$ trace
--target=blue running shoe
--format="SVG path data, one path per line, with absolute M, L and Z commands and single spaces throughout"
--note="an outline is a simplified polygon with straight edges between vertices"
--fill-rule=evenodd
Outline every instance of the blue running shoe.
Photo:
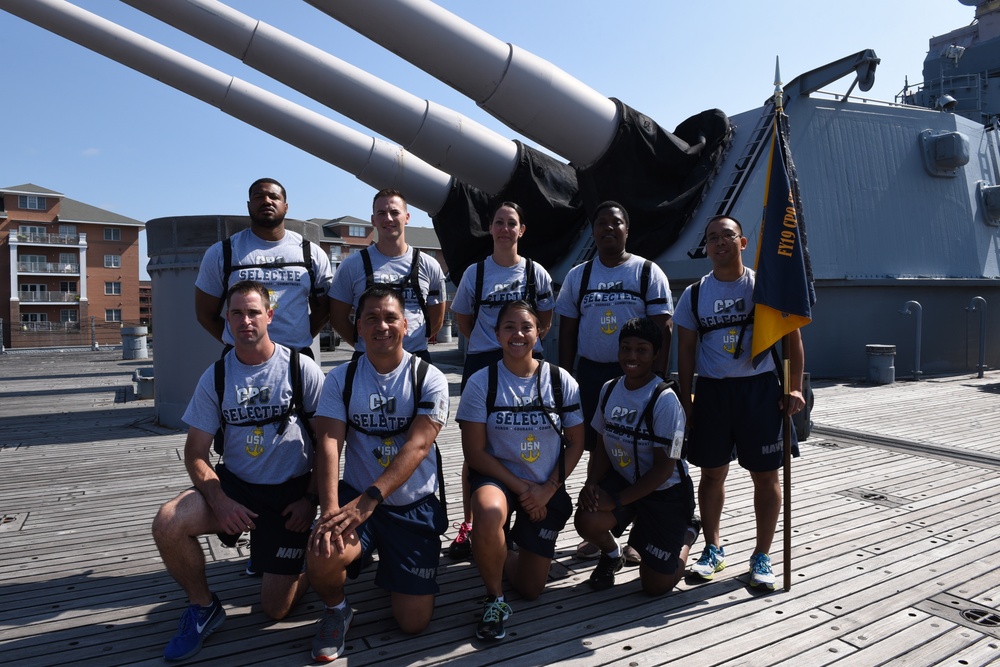
M 195 604 L 190 605 L 181 617 L 177 634 L 169 641 L 164 651 L 164 659 L 168 661 L 178 661 L 186 659 L 194 655 L 201 649 L 203 641 L 225 621 L 226 614 L 217 596 L 213 593 L 211 606 L 205 607 Z
M 773 573 L 770 560 L 768 555 L 764 553 L 757 553 L 752 556 L 750 560 L 750 587 L 762 587 L 773 591 L 775 587 L 775 577 Z
M 691 568 L 691 572 L 696 575 L 705 580 L 710 580 L 714 578 L 715 573 L 724 569 L 726 565 L 724 558 L 724 550 L 708 543 L 705 547 L 699 559 Z

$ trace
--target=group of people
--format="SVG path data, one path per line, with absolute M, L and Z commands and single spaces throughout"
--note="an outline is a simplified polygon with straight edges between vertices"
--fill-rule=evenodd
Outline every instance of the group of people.
M 773 589 L 774 577 L 768 556 L 780 508 L 781 416 L 802 410 L 802 344 L 792 335 L 790 388 L 783 395 L 771 359 L 755 369 L 749 358 L 753 272 L 740 258 L 747 241 L 737 220 L 719 216 L 708 223 L 706 249 L 714 271 L 683 293 L 675 313 L 666 275 L 656 264 L 625 251 L 630 220 L 623 206 L 609 200 L 594 211 L 592 229 L 597 257 L 570 270 L 557 296 L 547 270 L 517 252 L 526 227 L 524 212 L 515 202 L 502 202 L 491 217 L 492 255 L 466 269 L 451 308 L 468 345 L 456 418 L 461 429 L 463 517 L 451 556 L 474 558 L 487 593 L 475 635 L 485 641 L 501 640 L 512 610 L 504 595 L 504 581 L 523 598 L 533 600 L 543 592 L 559 533 L 569 521 L 600 556 L 588 583 L 599 591 L 613 585 L 630 546 L 639 562 L 640 587 L 649 595 L 665 595 L 684 577 L 689 551 L 703 528 L 706 546 L 690 572 L 707 581 L 726 566 L 719 530 L 728 466 L 736 458 L 752 476 L 758 540 L 750 560 L 750 585 Z M 153 536 L 168 571 L 188 595 L 189 605 L 163 655 L 167 660 L 188 659 L 225 619 L 225 609 L 208 584 L 201 536 L 214 533 L 229 546 L 250 530 L 252 571 L 261 572 L 261 609 L 274 620 L 284 618 L 310 586 L 325 604 L 312 644 L 312 659 L 327 663 L 342 654 L 353 615 L 344 586 L 378 555 L 375 584 L 389 591 L 393 616 L 404 633 L 420 633 L 433 616 L 437 570 L 448 519 L 442 500 L 442 459 L 435 440 L 449 417 L 448 380 L 431 362 L 426 341 L 442 327 L 445 313 L 445 278 L 436 260 L 405 243 L 408 208 L 401 192 L 382 189 L 372 200 L 377 243 L 347 257 L 334 276 L 322 250 L 283 226 L 288 207 L 285 189 L 274 179 L 259 179 L 249 189 L 250 228 L 208 249 L 196 282 L 195 309 L 201 326 L 227 346 L 223 356 L 202 374 L 183 418 L 189 430 L 183 457 L 193 486 L 162 506 L 153 523 Z M 327 320 L 356 349 L 353 358 L 324 375 L 308 347 Z M 555 314 L 559 314 L 559 365 L 544 359 L 541 344 Z M 565 482 L 587 450 L 587 475 L 574 510 Z M 673 322 L 678 325 L 678 387 L 667 382 Z M 696 517 L 695 495 L 686 460 L 701 468 Z M 630 525 L 628 545 L 618 543 Z M 697 401 L 691 398 L 697 368 Z

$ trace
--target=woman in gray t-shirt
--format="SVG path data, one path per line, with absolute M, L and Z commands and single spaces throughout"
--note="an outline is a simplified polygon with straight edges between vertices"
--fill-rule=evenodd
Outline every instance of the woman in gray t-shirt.
M 475 373 L 462 396 L 456 419 L 461 423 L 463 450 L 470 470 L 471 500 L 473 519 L 472 550 L 487 592 L 483 616 L 476 633 L 480 639 L 499 640 L 505 636 L 503 622 L 512 612 L 503 597 L 503 578 L 505 570 L 510 584 L 526 599 L 535 599 L 544 590 L 557 536 L 572 513 L 572 504 L 563 484 L 583 453 L 583 417 L 580 409 L 578 384 L 566 370 L 534 358 L 532 349 L 538 337 L 539 319 L 537 312 L 525 301 L 515 301 L 501 307 L 495 331 L 503 353 L 501 361 Z M 505 526 L 514 511 L 518 514 L 509 535 L 519 545 L 519 552 L 508 553 Z

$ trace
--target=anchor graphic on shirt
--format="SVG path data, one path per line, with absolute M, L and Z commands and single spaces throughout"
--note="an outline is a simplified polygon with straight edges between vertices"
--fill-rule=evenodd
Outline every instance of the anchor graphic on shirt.
M 256 458 L 264 452 L 264 448 L 261 446 L 263 438 L 263 428 L 258 425 L 253 430 L 251 435 L 247 437 L 247 445 L 245 449 L 250 456 Z
M 521 452 L 520 456 L 525 462 L 532 463 L 540 457 L 540 449 L 537 443 L 537 439 L 533 434 L 529 434 L 523 443 L 520 444 Z
M 733 329 L 728 330 L 724 338 L 723 345 L 723 350 L 731 354 L 734 354 L 736 349 L 737 331 L 734 327 Z
M 601 331 L 608 335 L 613 334 L 618 328 L 616 319 L 612 311 L 608 308 L 601 319 Z
M 620 447 L 616 447 L 613 451 L 613 455 L 615 456 L 617 461 L 617 465 L 621 468 L 625 468 L 631 465 L 632 461 L 624 449 Z
M 393 438 L 389 437 L 382 439 L 381 455 L 378 459 L 379 465 L 384 468 L 387 468 L 391 463 L 394 451 L 394 443 Z

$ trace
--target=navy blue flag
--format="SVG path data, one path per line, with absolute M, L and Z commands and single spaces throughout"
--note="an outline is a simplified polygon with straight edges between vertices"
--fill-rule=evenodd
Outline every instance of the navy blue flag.
M 755 312 L 752 342 L 752 354 L 755 367 L 767 354 L 769 349 L 784 336 L 811 322 L 811 310 L 816 298 L 796 174 L 788 144 L 788 120 L 781 107 L 775 109 L 775 117 L 761 227 L 755 268 L 756 276 L 753 297 Z

